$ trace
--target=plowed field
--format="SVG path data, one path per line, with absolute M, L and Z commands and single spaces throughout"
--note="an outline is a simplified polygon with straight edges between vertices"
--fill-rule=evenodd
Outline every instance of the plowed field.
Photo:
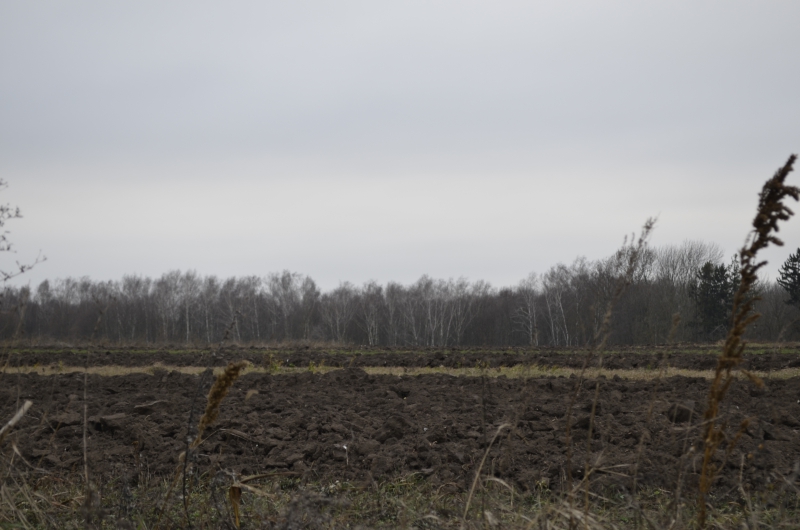
M 579 479 L 590 464 L 594 487 L 629 489 L 635 477 L 640 485 L 670 489 L 697 481 L 699 427 L 709 384 L 705 378 L 672 377 L 650 380 L 603 378 L 583 381 L 574 409 L 568 414 L 570 399 L 578 381 L 576 377 L 494 378 L 489 367 L 481 377 L 455 377 L 443 374 L 404 376 L 367 374 L 361 366 L 507 366 L 523 363 L 580 367 L 581 353 L 536 352 L 532 353 L 440 352 L 351 354 L 300 351 L 280 354 L 282 364 L 344 366 L 324 373 L 310 370 L 286 374 L 249 373 L 239 378 L 223 402 L 218 420 L 207 430 L 192 465 L 198 473 L 226 471 L 246 476 L 280 470 L 308 480 L 366 482 L 414 472 L 434 484 L 447 483 L 466 489 L 497 430 L 502 430 L 490 449 L 483 471 L 523 490 L 563 488 L 569 474 Z M 89 468 L 94 477 L 172 476 L 185 449 L 190 409 L 203 410 L 207 388 L 198 389 L 201 376 L 155 369 L 154 374 L 134 373 L 109 377 L 90 375 L 87 380 Z M 800 378 L 767 379 L 762 390 L 743 380 L 733 385 L 722 410 L 732 438 L 745 418 L 751 421 L 723 466 L 720 491 L 735 491 L 741 480 L 746 488 L 758 489 L 791 473 L 800 456 Z M 32 467 L 65 476 L 83 469 L 83 374 L 0 374 L 0 418 L 9 418 L 23 399 L 35 403 L 10 438 Z M 671 367 L 712 368 L 716 359 L 707 353 L 660 355 L 622 352 L 606 356 L 604 367 L 642 368 L 666 360 Z M 156 362 L 186 366 L 197 363 L 198 355 L 112 351 L 91 354 L 90 364 L 132 365 Z M 86 357 L 66 350 L 18 354 L 16 363 L 81 365 Z M 750 355 L 745 365 L 762 371 L 800 365 L 797 354 Z M 267 353 L 237 349 L 207 363 L 216 365 L 244 358 L 261 365 Z M 591 413 L 597 384 L 598 396 L 593 422 Z M 568 416 L 572 440 L 567 443 Z
M 232 361 L 247 360 L 257 366 L 272 362 L 283 366 L 306 367 L 310 365 L 336 367 L 430 367 L 463 368 L 481 366 L 492 368 L 528 365 L 579 368 L 584 364 L 586 350 L 560 350 L 545 348 L 530 350 L 510 350 L 490 351 L 481 349 L 417 350 L 409 351 L 389 349 L 382 350 L 322 349 L 301 348 L 285 349 L 231 348 L 213 356 L 210 350 L 141 350 L 126 348 L 104 348 L 94 350 L 89 359 L 91 366 L 151 366 L 157 363 L 172 366 L 223 366 Z M 640 348 L 608 352 L 603 354 L 603 366 L 608 369 L 641 369 L 657 367 L 663 364 L 677 369 L 700 370 L 714 370 L 719 348 L 691 346 L 683 348 L 644 349 Z M 800 367 L 800 345 L 778 349 L 751 347 L 740 367 L 750 370 L 766 371 Z M 85 366 L 86 350 L 67 348 L 18 349 L 14 360 L 28 366 L 43 365 Z

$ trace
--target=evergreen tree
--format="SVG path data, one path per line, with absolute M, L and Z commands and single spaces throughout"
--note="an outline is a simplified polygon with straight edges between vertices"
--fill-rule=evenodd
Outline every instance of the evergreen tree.
M 697 311 L 695 324 L 706 338 L 711 339 L 720 338 L 727 332 L 730 322 L 733 297 L 739 281 L 735 266 L 716 265 L 711 262 L 706 262 L 698 271 L 691 289 Z
M 788 304 L 800 309 L 800 247 L 797 252 L 790 255 L 780 268 L 779 275 L 777 282 L 789 294 Z

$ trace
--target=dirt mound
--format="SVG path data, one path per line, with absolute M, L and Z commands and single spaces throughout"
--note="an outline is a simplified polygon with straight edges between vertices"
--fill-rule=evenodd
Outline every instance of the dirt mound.
M 590 421 L 595 381 L 586 381 L 571 418 L 572 446 L 571 464 L 567 462 L 566 413 L 575 378 L 512 379 L 455 377 L 444 375 L 402 377 L 369 375 L 356 367 L 322 374 L 307 373 L 275 376 L 252 374 L 240 378 L 223 403 L 218 422 L 207 431 L 195 459 L 200 472 L 215 472 L 218 467 L 245 475 L 279 470 L 292 472 L 312 481 L 367 481 L 413 471 L 433 481 L 468 485 L 494 433 L 505 423 L 516 427 L 505 429 L 491 448 L 483 471 L 528 490 L 540 487 L 560 488 L 569 474 L 581 478 L 587 460 L 597 467 L 595 484 L 626 489 L 631 486 L 634 474 L 643 485 L 673 488 L 679 479 L 696 480 L 698 427 L 709 383 L 702 379 L 674 377 L 658 382 L 601 379 L 594 425 Z M 129 476 L 133 480 L 142 473 L 164 476 L 172 473 L 185 446 L 188 416 L 200 377 L 172 372 L 111 377 L 89 376 L 89 458 L 91 471 L 98 476 Z M 800 459 L 800 378 L 769 381 L 762 391 L 744 382 L 735 384 L 724 404 L 725 418 L 734 433 L 744 418 L 754 417 L 724 466 L 721 486 L 733 489 L 741 471 L 745 486 L 760 487 L 789 472 Z M 0 375 L 0 418 L 10 418 L 19 399 L 32 399 L 34 406 L 11 438 L 29 463 L 51 472 L 65 474 L 82 469 L 83 375 Z M 202 412 L 206 388 L 195 408 Z

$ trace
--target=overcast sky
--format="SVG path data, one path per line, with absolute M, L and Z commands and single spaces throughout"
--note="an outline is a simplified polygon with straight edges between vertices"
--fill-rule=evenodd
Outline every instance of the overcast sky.
M 659 218 L 652 242 L 657 245 L 696 239 L 719 243 L 729 256 L 741 246 L 752 219 L 760 186 L 800 145 L 800 4 L 794 1 L 544 2 L 407 1 L 177 2 L 0 2 L 0 177 L 9 183 L 0 200 L 20 206 L 25 218 L 7 223 L 17 254 L 2 256 L 2 268 L 33 260 L 40 251 L 49 258 L 16 283 L 70 276 L 115 279 L 134 273 L 156 276 L 175 268 L 222 276 L 262 275 L 286 269 L 310 275 L 326 290 L 343 281 L 413 282 L 421 275 L 483 279 L 501 287 L 580 255 L 593 259 L 609 255 L 651 215 Z M 788 246 L 768 253 L 771 274 L 800 243 L 800 219 L 792 219 L 781 232 Z M 800 184 L 800 170 L 789 181 Z

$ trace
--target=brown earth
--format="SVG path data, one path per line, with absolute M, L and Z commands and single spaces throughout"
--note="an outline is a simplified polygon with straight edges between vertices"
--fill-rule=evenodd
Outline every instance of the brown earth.
M 506 351 L 458 349 L 445 350 L 387 351 L 320 350 L 312 349 L 282 350 L 247 348 L 230 348 L 214 355 L 210 350 L 182 351 L 138 351 L 122 348 L 93 350 L 88 361 L 93 366 L 150 366 L 156 363 L 172 366 L 225 366 L 229 361 L 247 360 L 256 365 L 279 363 L 284 366 L 306 367 L 312 364 L 333 367 L 432 367 L 461 368 L 483 366 L 496 368 L 520 365 L 532 365 L 577 368 L 583 366 L 587 351 L 578 350 L 568 351 L 553 349 Z M 679 369 L 712 370 L 716 365 L 717 348 L 693 346 L 690 351 L 664 348 L 633 349 L 603 353 L 603 366 L 608 369 L 654 368 L 664 365 Z M 61 349 L 37 350 L 20 349 L 11 357 L 11 365 L 51 365 L 60 363 L 66 366 L 83 366 L 87 359 L 85 351 Z M 741 367 L 749 370 L 766 371 L 800 367 L 800 348 L 764 353 L 746 353 Z
M 577 378 L 512 379 L 455 377 L 446 375 L 406 376 L 372 375 L 353 367 L 323 374 L 307 373 L 279 375 L 248 374 L 237 380 L 194 458 L 198 473 L 214 473 L 221 469 L 246 475 L 285 470 L 310 481 L 372 481 L 415 471 L 435 484 L 451 483 L 467 489 L 490 440 L 502 423 L 516 426 L 505 430 L 491 448 L 483 471 L 527 490 L 562 487 L 569 468 L 576 479 L 584 474 L 592 402 L 596 382 L 600 382 L 596 420 L 589 445 L 590 461 L 597 464 L 594 486 L 630 489 L 635 474 L 640 485 L 674 489 L 679 480 L 694 484 L 698 467 L 698 424 L 708 391 L 707 379 L 674 377 L 657 382 L 605 379 L 585 382 L 572 414 L 572 458 L 568 467 L 565 426 L 568 403 Z M 135 483 L 142 475 L 171 476 L 185 447 L 189 412 L 201 377 L 157 370 L 156 375 L 140 374 L 88 378 L 88 451 L 91 474 L 104 480 L 123 476 Z M 800 378 L 767 381 L 764 390 L 742 381 L 735 383 L 722 407 L 732 437 L 744 418 L 753 418 L 723 468 L 719 492 L 735 492 L 741 474 L 745 487 L 757 489 L 790 474 L 800 460 Z M 0 374 L 0 418 L 9 418 L 24 398 L 35 403 L 10 438 L 33 468 L 65 476 L 82 470 L 83 374 L 38 375 L 34 374 Z M 202 413 L 208 388 L 202 388 L 195 408 Z M 640 439 L 644 451 L 637 457 Z

